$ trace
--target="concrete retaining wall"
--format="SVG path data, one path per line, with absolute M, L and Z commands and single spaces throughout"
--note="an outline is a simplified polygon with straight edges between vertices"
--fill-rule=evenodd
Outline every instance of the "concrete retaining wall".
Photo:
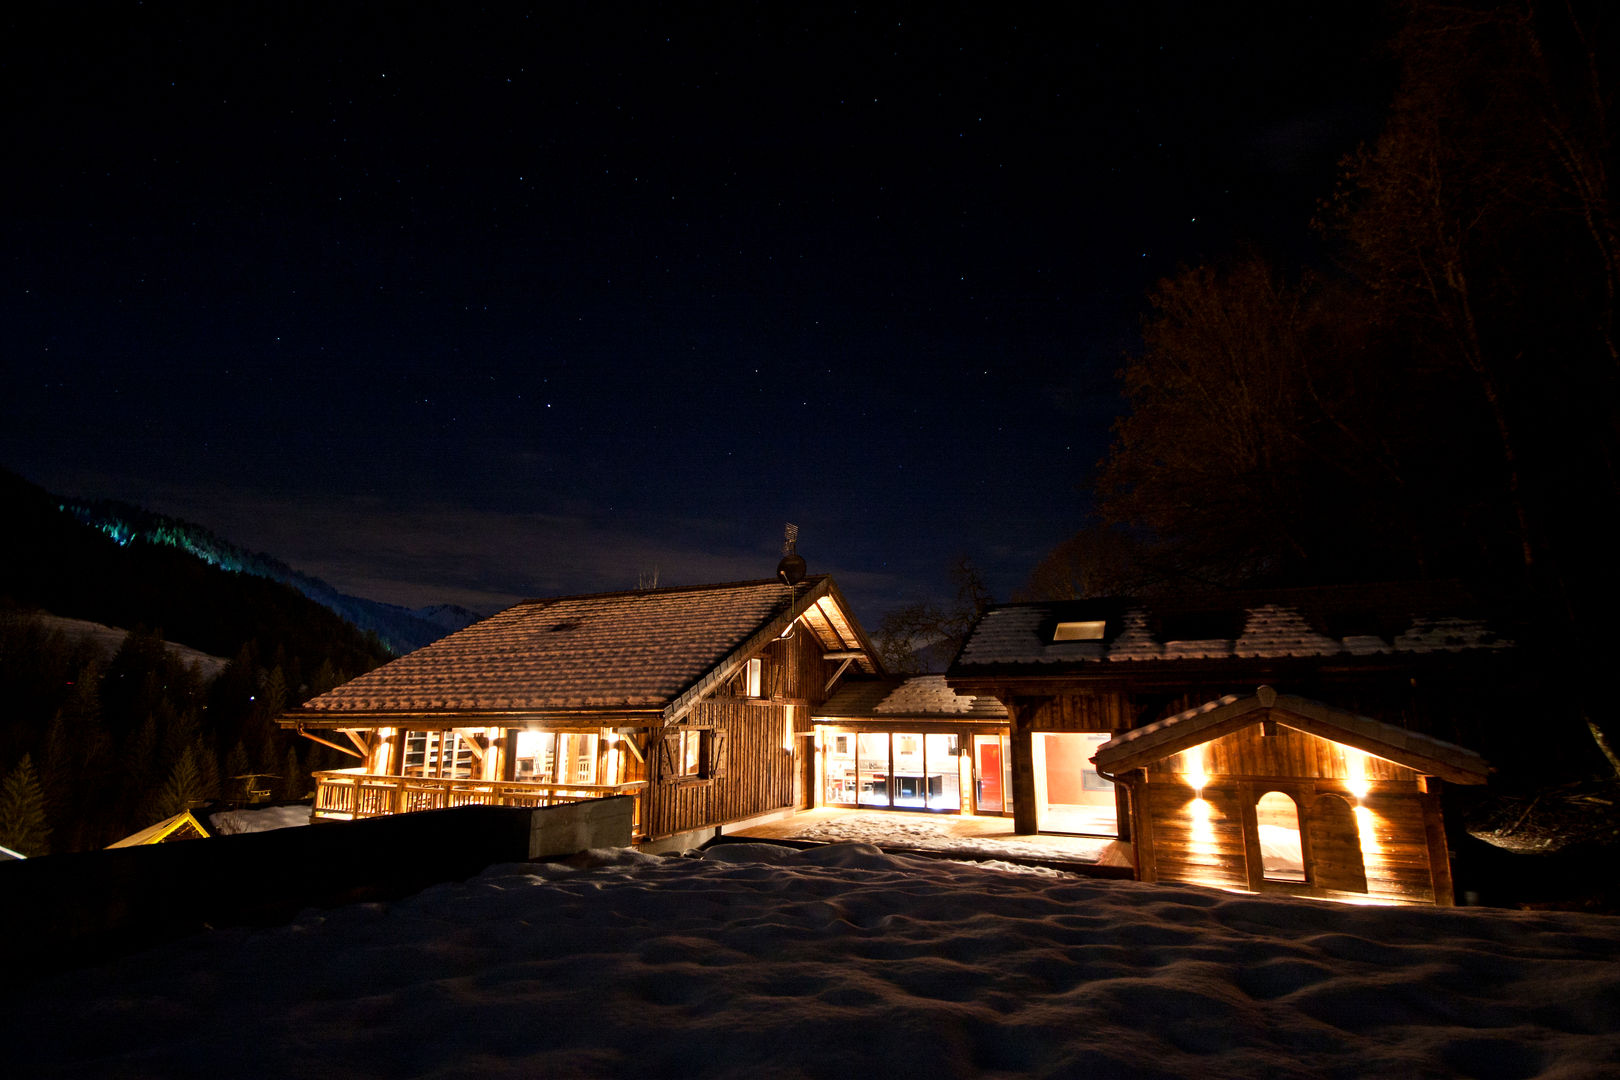
M 438 882 L 467 879 L 493 864 L 563 856 L 591 848 L 629 846 L 633 799 L 616 797 L 536 809 L 476 806 L 131 848 L 57 855 L 0 864 L 0 926 L 7 928 L 2 948 L 11 973 L 38 972 L 86 962 L 210 926 L 283 922 L 304 907 L 401 897 Z

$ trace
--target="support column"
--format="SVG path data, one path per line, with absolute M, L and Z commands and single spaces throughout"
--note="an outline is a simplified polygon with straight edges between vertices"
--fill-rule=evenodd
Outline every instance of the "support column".
M 1010 700 L 1007 705 L 1009 720 L 1012 796 L 1014 815 L 1014 831 L 1018 834 L 1033 834 L 1037 832 L 1038 822 L 1033 756 L 1032 735 L 1029 725 L 1031 708 Z

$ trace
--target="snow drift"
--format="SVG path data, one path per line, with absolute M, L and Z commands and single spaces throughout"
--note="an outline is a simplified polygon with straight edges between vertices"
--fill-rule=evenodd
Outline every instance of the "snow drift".
M 11 1075 L 117 1076 L 688 1076 L 859 1077 L 903 1072 L 942 1077 L 1612 1077 L 1620 1041 L 1620 919 L 1577 914 L 1359 907 L 1090 879 L 1051 871 L 890 856 L 860 843 L 800 852 L 768 844 L 735 844 L 692 859 L 603 850 L 560 864 L 508 864 L 399 902 L 306 911 L 287 927 L 205 933 L 95 968 L 55 976 L 13 1001 L 0 1022 Z

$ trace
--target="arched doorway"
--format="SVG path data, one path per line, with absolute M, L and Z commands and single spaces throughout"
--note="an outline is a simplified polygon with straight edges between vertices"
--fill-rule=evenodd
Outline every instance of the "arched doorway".
M 1269 791 L 1255 804 L 1264 879 L 1272 881 L 1299 882 L 1307 881 L 1298 807 L 1294 799 L 1281 791 Z
M 1310 835 L 1316 883 L 1320 888 L 1366 894 L 1368 887 L 1358 825 L 1353 807 L 1347 799 L 1335 794 L 1325 793 L 1317 796 L 1311 808 Z

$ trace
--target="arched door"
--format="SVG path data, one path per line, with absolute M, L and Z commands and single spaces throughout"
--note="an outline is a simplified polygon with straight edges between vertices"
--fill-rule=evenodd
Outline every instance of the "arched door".
M 1368 888 L 1357 823 L 1354 811 L 1348 800 L 1338 795 L 1326 793 L 1316 796 L 1311 810 L 1309 824 L 1315 882 L 1321 888 L 1349 892 L 1366 893 Z

